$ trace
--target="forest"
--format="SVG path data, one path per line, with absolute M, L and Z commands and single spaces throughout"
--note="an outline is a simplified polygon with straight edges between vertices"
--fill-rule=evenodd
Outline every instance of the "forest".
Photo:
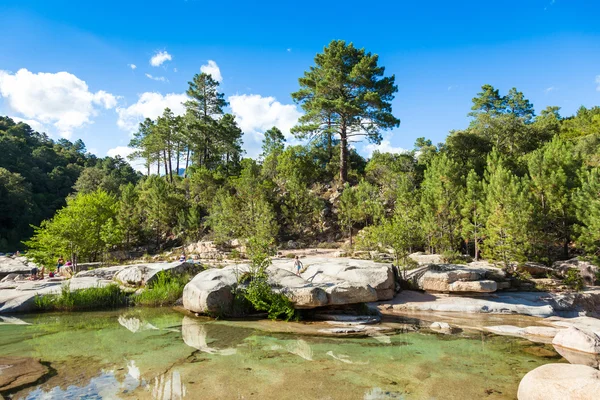
M 291 133 L 304 144 L 290 146 L 277 126 L 265 131 L 261 155 L 256 159 L 244 158 L 242 135 L 233 115 L 226 113 L 227 103 L 217 81 L 205 73 L 195 75 L 189 83 L 185 114 L 177 117 L 167 108 L 159 118 L 144 120 L 129 145 L 137 150 L 131 157 L 144 161 L 145 175 L 138 173 L 121 158 L 99 158 L 87 152 L 82 141 L 55 140 L 5 116 L 0 120 L 0 251 L 26 249 L 36 261 L 50 264 L 59 254 L 82 261 L 106 260 L 118 252 L 154 253 L 170 247 L 203 240 L 227 243 L 233 240 L 264 243 L 271 249 L 287 246 L 290 241 L 302 246 L 343 246 L 347 248 L 387 251 L 401 264 L 411 252 L 422 251 L 445 254 L 449 259 L 469 255 L 506 265 L 531 260 L 548 264 L 577 255 L 595 259 L 600 255 L 600 107 L 580 107 L 574 116 L 561 116 L 559 106 L 537 111 L 524 94 L 514 87 L 505 93 L 486 83 L 474 96 L 467 129 L 450 131 L 443 144 L 419 137 L 412 151 L 397 154 L 376 152 L 367 160 L 354 149 L 353 143 L 362 140 L 380 144 L 383 132 L 401 125 L 390 105 L 397 91 L 394 75 L 387 75 L 377 56 L 343 41 L 333 41 L 315 58 L 314 63 L 299 80 L 299 88 L 291 96 L 304 113 Z

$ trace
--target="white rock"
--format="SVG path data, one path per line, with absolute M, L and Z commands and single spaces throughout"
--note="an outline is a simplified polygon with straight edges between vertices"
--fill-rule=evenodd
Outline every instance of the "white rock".
M 144 286 L 152 282 L 156 279 L 159 272 L 163 271 L 172 275 L 177 276 L 185 274 L 195 275 L 202 267 L 198 264 L 193 264 L 185 262 L 174 262 L 170 263 L 135 264 L 130 266 L 127 266 L 116 273 L 113 279 L 125 285 L 136 287 Z
M 596 400 L 600 391 L 600 372 L 596 369 L 583 365 L 561 364 L 546 364 L 535 369 L 526 374 L 519 384 L 518 393 L 518 400 Z
M 600 354 L 600 337 L 595 333 L 579 329 L 575 327 L 570 327 L 557 333 L 552 342 L 553 345 L 562 347 L 587 353 Z
M 230 312 L 233 302 L 233 285 L 238 281 L 238 277 L 246 271 L 231 265 L 222 269 L 209 269 L 198 274 L 184 287 L 183 296 L 183 306 L 188 310 L 199 313 L 211 313 L 220 314 Z
M 430 325 L 430 328 L 434 330 L 447 331 L 451 331 L 451 327 L 448 323 L 442 322 L 435 322 Z

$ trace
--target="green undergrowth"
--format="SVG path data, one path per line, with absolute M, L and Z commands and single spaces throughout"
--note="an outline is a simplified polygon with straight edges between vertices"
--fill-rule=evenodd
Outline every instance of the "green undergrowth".
M 60 294 L 53 294 L 42 296 L 36 295 L 34 301 L 36 308 L 42 311 L 72 311 L 89 310 L 112 309 L 127 305 L 128 295 L 115 284 L 75 290 L 71 292 L 69 283 L 62 286 Z
M 188 274 L 174 276 L 168 272 L 162 271 L 157 274 L 157 279 L 139 294 L 134 296 L 133 301 L 136 305 L 149 306 L 167 306 L 174 305 L 177 301 L 182 296 L 184 287 L 191 279 Z

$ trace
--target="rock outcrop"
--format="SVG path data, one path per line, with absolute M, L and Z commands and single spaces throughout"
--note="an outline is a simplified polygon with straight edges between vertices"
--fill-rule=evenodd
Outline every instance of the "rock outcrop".
M 566 329 L 559 331 L 553 339 L 552 344 L 556 346 L 560 346 L 568 349 L 575 350 L 586 353 L 600 354 L 600 338 L 596 333 L 580 329 L 573 326 Z
M 552 264 L 552 269 L 557 272 L 564 275 L 569 269 L 574 269 L 578 270 L 580 274 L 584 279 L 587 285 L 592 285 L 595 283 L 597 272 L 598 274 L 599 268 L 588 261 L 579 260 L 578 258 L 574 258 L 569 260 L 563 261 L 558 261 Z
M 28 260 L 24 257 L 10 256 L 0 256 L 0 280 L 10 274 L 14 274 L 29 275 L 32 268 L 36 266 L 36 265 Z
M 121 269 L 114 275 L 113 280 L 114 280 L 126 286 L 137 287 L 145 286 L 152 283 L 157 278 L 157 274 L 162 271 L 176 276 L 188 274 L 192 276 L 198 273 L 202 268 L 200 264 L 195 264 L 184 262 L 172 262 L 170 263 L 134 264 Z
M 362 303 L 393 298 L 396 284 L 391 264 L 377 263 L 373 261 L 308 257 L 302 260 L 305 267 L 299 276 L 292 272 L 293 260 L 273 260 L 273 264 L 266 271 L 269 283 L 273 289 L 287 296 L 297 309 L 307 309 L 325 306 Z M 250 269 L 245 263 L 220 269 L 207 270 L 197 275 L 184 289 L 183 302 L 185 308 L 198 313 L 226 313 L 230 311 L 233 303 L 232 291 L 239 278 Z
M 407 278 L 416 288 L 430 292 L 465 293 L 490 293 L 494 292 L 498 289 L 498 285 L 495 279 L 500 280 L 502 271 L 497 269 L 497 271 L 479 268 L 473 268 L 465 265 L 443 264 L 431 264 L 409 273 Z
M 520 382 L 517 395 L 519 400 L 590 400 L 597 399 L 600 392 L 600 371 L 596 369 L 583 365 L 561 364 L 545 364 L 527 373 Z

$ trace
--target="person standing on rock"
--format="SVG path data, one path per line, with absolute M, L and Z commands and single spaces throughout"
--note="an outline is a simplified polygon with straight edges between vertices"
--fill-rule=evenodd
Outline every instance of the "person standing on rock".
M 300 276 L 300 272 L 303 266 L 302 262 L 299 260 L 299 256 L 297 254 L 295 257 L 294 267 L 296 270 L 296 275 Z

